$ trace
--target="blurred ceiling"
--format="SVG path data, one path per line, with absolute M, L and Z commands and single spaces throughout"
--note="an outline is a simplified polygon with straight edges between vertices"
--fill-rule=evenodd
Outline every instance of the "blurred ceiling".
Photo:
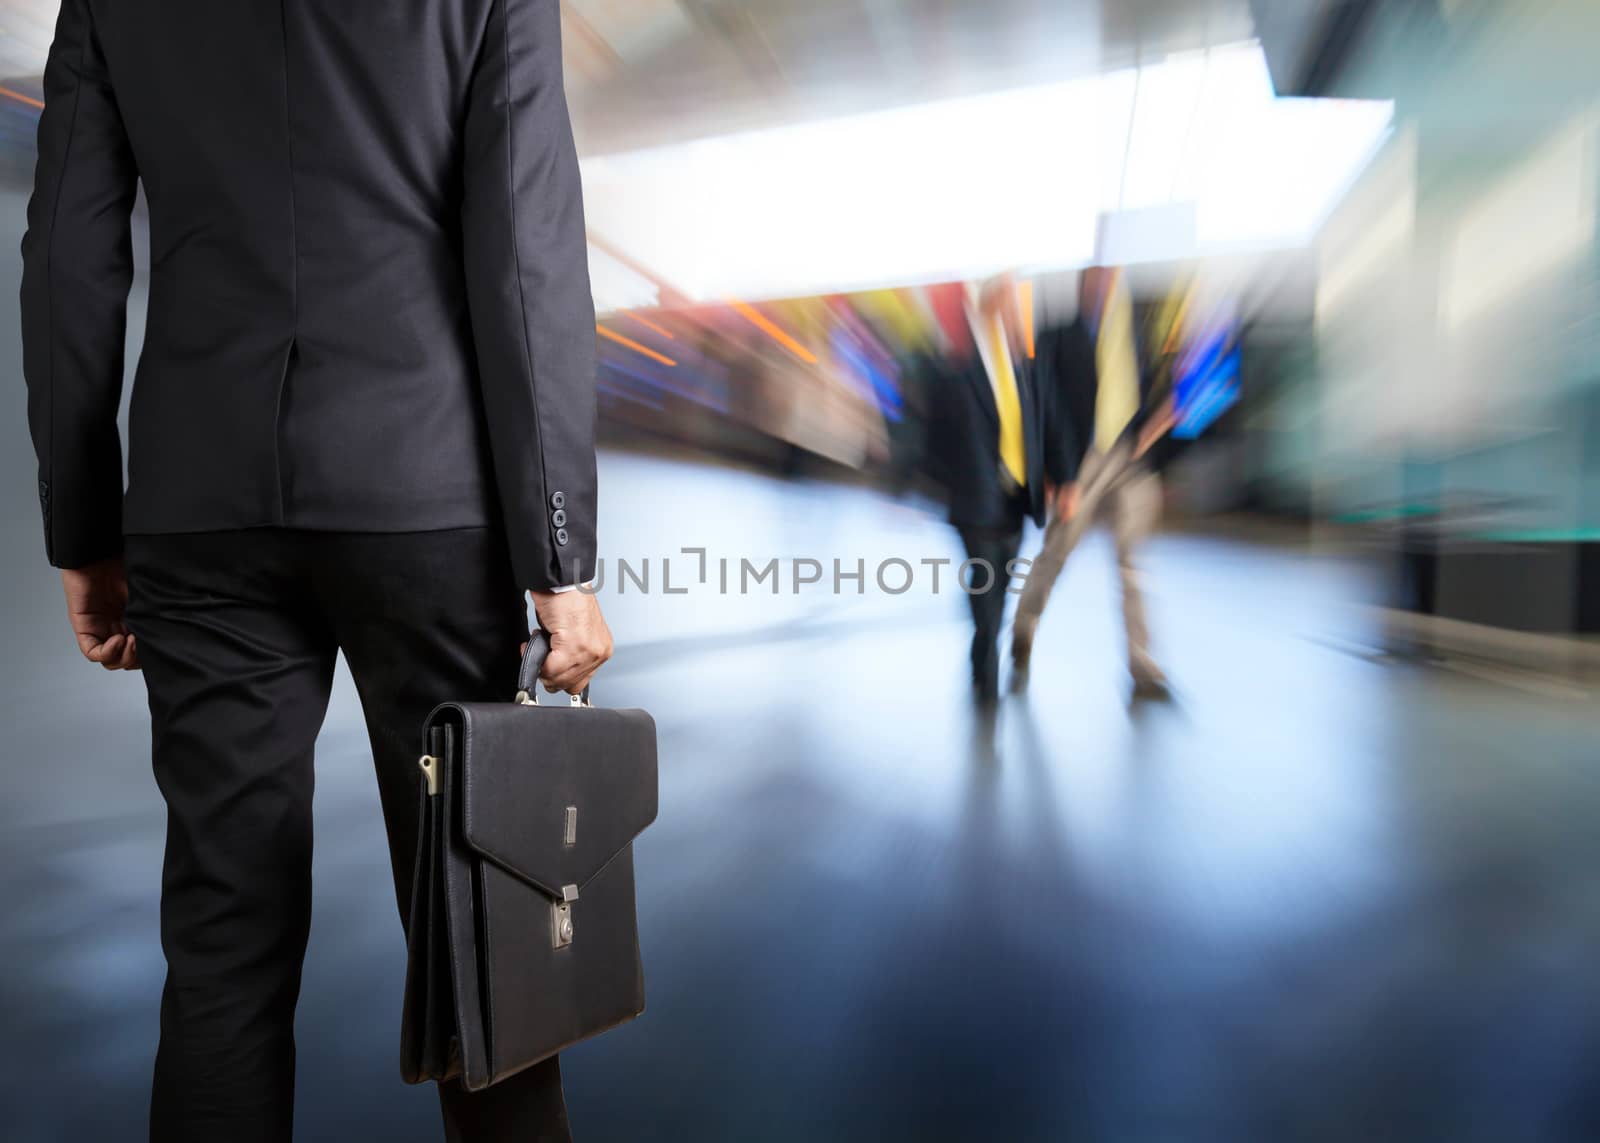
M 948 102 L 1058 88 L 1065 82 L 1120 72 L 1129 82 L 1108 105 L 1100 133 L 1063 157 L 1074 173 L 1057 182 L 1078 187 L 1086 201 L 1069 210 L 1053 200 L 1035 212 L 1076 228 L 1044 262 L 1063 264 L 1082 259 L 1093 246 L 1097 210 L 1126 225 L 1103 228 L 1098 245 L 1119 250 L 1138 239 L 1119 260 L 1139 260 L 1167 247 L 1188 249 L 1210 229 L 1202 195 L 1182 187 L 1201 147 L 1178 145 L 1199 132 L 1200 88 L 1175 79 L 1134 98 L 1131 74 L 1198 76 L 1200 52 L 1258 39 L 1273 80 L 1284 90 L 1322 57 L 1334 16 L 1378 0 L 561 0 L 568 94 L 592 203 L 591 221 L 611 244 L 601 248 L 627 283 L 645 269 L 674 270 L 697 295 L 728 284 L 725 264 L 699 274 L 694 260 L 668 257 L 646 239 L 660 231 L 681 232 L 703 262 L 718 248 L 708 236 L 765 251 L 783 231 L 770 225 L 792 183 L 812 182 L 810 217 L 832 189 L 855 197 L 822 213 L 827 219 L 857 217 L 870 237 L 886 232 L 861 194 L 909 181 L 915 184 L 900 195 L 878 194 L 880 212 L 901 224 L 904 249 L 924 250 L 935 227 L 913 232 L 901 206 L 960 178 L 962 140 L 916 136 L 916 119 L 872 147 L 878 167 L 812 161 L 797 168 L 784 135 L 758 173 L 777 183 L 749 196 L 767 207 L 743 232 L 727 209 L 706 207 L 705 176 L 736 182 L 740 170 L 690 163 L 676 151 L 665 165 L 676 184 L 658 186 L 622 165 L 610 173 L 621 188 L 608 211 L 601 165 L 641 150 L 825 121 L 811 139 L 829 157 L 830 131 L 855 131 L 862 114 L 943 103 L 940 115 L 960 114 Z M 39 81 L 60 0 L 0 0 L 0 122 L 0 176 L 25 186 L 30 173 Z M 1031 121 L 1015 99 L 1017 120 L 977 128 L 1025 153 L 1044 134 L 1071 135 L 1070 116 L 1033 106 Z M 841 272 L 831 264 L 827 273 L 792 281 L 738 280 L 751 295 L 813 287 Z M 1259 163 L 1248 156 L 1232 165 L 1250 186 L 1264 185 Z M 1256 196 L 1230 194 L 1240 213 L 1271 218 Z M 663 220 L 642 205 L 654 198 L 664 210 L 677 189 L 687 203 Z M 880 257 L 863 278 L 878 281 L 897 260 Z M 871 242 L 848 243 L 843 229 L 834 241 L 865 256 Z M 966 269 L 976 256 L 952 257 L 943 272 Z M 1017 217 L 1019 249 L 1041 245 L 1023 233 Z M 1009 218 L 1019 205 L 1011 201 L 990 217 Z M 688 225 L 696 210 L 707 217 L 699 230 Z M 1186 124 L 1175 144 L 1165 128 Z M 1101 194 L 1108 179 L 1117 193 Z
M 1393 106 L 1383 101 L 1276 99 L 1260 44 L 1248 40 L 1058 82 L 789 124 L 583 158 L 585 202 L 591 237 L 624 265 L 594 276 L 597 300 L 610 309 L 653 304 L 657 297 L 770 299 L 911 283 L 980 278 L 1005 268 L 1034 273 L 1090 263 L 1175 262 L 1255 250 L 1303 246 L 1388 133 Z
M 1158 60 L 1171 53 L 1237 42 L 1255 35 L 1249 0 L 562 0 L 571 102 L 581 150 L 597 154 L 1057 81 Z
M 570 95 L 580 149 L 597 154 L 1068 79 L 1158 61 L 1168 54 L 1237 42 L 1262 35 L 1275 78 L 1295 73 L 1314 48 L 1329 11 L 1357 0 L 561 0 Z M 59 0 L 0 0 L 0 86 L 35 97 Z

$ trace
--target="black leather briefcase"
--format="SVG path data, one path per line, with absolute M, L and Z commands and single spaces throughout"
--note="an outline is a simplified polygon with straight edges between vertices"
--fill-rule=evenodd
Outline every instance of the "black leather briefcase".
M 575 705 L 538 705 L 535 687 L 549 643 L 536 630 L 524 655 L 516 703 L 443 703 L 430 715 L 425 730 L 421 827 L 410 911 L 401 1052 L 403 1077 L 412 1083 L 460 1077 L 468 1090 L 479 1090 L 639 1014 L 645 1007 L 635 908 L 632 842 L 657 815 L 658 781 L 654 722 L 646 712 Z

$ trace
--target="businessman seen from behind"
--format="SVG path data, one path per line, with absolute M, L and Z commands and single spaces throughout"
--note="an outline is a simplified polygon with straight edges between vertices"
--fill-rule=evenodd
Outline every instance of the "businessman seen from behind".
M 311 903 L 313 749 L 340 650 L 356 680 L 371 738 L 399 902 L 408 902 L 417 824 L 417 745 L 422 721 L 437 701 L 510 699 L 527 626 L 527 593 L 552 643 L 544 684 L 576 693 L 611 653 L 611 638 L 593 596 L 568 589 L 595 570 L 594 327 L 578 169 L 562 87 L 559 0 L 228 0 L 64 0 L 47 64 L 22 282 L 24 362 L 48 557 L 62 572 L 71 623 L 84 656 L 107 669 L 143 669 L 152 717 L 154 773 L 169 810 L 160 925 L 167 966 L 149 1129 L 157 1141 L 289 1140 L 295 1058 L 292 1028 Z M 441 1084 L 446 1136 L 454 1140 L 568 1139 L 558 1066 L 554 1059 L 477 1094 Z M 150 308 L 131 399 L 127 492 L 117 423 L 132 256 L 129 216 L 142 181 L 150 219 Z

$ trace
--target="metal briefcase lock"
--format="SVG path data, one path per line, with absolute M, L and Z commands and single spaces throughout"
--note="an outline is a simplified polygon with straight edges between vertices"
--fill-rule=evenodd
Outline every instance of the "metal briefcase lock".
M 559 949 L 571 945 L 574 937 L 574 924 L 572 912 L 572 903 L 578 899 L 578 886 L 569 884 L 563 887 L 561 900 L 551 904 L 552 937 L 553 947 Z

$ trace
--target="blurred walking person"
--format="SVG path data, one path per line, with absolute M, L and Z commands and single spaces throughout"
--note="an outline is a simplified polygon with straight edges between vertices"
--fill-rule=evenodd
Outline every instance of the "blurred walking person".
M 993 707 L 999 696 L 999 644 L 1011 567 L 1019 552 L 1025 519 L 1043 524 L 1045 505 L 1042 439 L 1038 403 L 1017 340 L 1022 327 L 1015 280 L 1009 274 L 987 280 L 972 298 L 960 286 L 933 291 L 931 299 L 951 347 L 936 381 L 926 389 L 934 417 L 931 460 L 947 498 L 949 519 L 961 536 L 970 569 L 966 589 L 975 626 L 970 654 L 974 700 L 982 707 Z
M 1167 681 L 1151 652 L 1137 553 L 1158 523 L 1161 506 L 1160 479 L 1147 462 L 1147 453 L 1173 425 L 1173 402 L 1165 387 L 1154 383 L 1154 370 L 1140 370 L 1131 299 L 1121 270 L 1095 267 L 1080 275 L 1077 317 L 1040 333 L 1035 364 L 1049 414 L 1050 434 L 1045 451 L 1046 475 L 1051 484 L 1051 512 L 1042 549 L 1029 566 L 1014 620 L 1012 651 L 1015 686 L 1026 686 L 1039 621 L 1064 564 L 1088 528 L 1099 519 L 1110 524 L 1119 568 L 1128 665 L 1136 696 L 1161 697 L 1167 693 Z
M 527 630 L 526 591 L 553 647 L 543 669 L 546 686 L 578 693 L 612 649 L 594 596 L 565 589 L 593 576 L 596 556 L 595 334 L 578 166 L 562 86 L 559 0 L 386 0 L 382 5 L 63 0 L 46 70 L 21 293 L 25 371 L 48 558 L 62 570 L 71 621 L 84 656 L 107 669 L 144 669 L 154 732 L 154 773 L 169 810 L 160 925 L 167 966 L 149 1126 L 155 1141 L 289 1141 L 294 1100 L 294 1016 L 311 911 L 313 750 L 341 650 L 356 681 L 369 728 L 399 904 L 408 903 L 418 835 L 420 727 L 436 702 L 509 700 Z M 558 1064 L 553 1058 L 477 1093 L 439 1085 L 450 1140 L 569 1139 Z M 129 482 L 125 497 L 118 425 L 127 298 L 133 271 L 130 213 L 141 181 L 149 207 L 150 307 L 131 405 Z

